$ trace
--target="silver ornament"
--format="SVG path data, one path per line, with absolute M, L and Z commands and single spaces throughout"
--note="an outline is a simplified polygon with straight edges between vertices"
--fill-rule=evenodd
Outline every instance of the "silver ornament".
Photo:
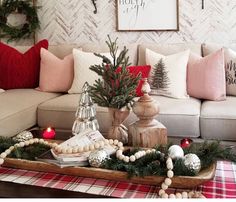
M 19 133 L 19 134 L 12 138 L 13 140 L 18 142 L 22 142 L 32 139 L 33 137 L 32 133 L 29 131 L 23 131 Z
M 171 145 L 173 146 L 169 147 L 168 152 L 169 157 L 173 159 L 182 158 L 184 157 L 184 152 L 182 148 L 178 145 Z
M 109 157 L 108 153 L 104 150 L 100 149 L 102 150 L 96 150 L 90 153 L 88 160 L 90 165 L 90 166 L 95 167 L 100 167 L 102 165 L 103 161 Z
M 196 154 L 188 153 L 190 154 L 185 155 L 184 158 L 184 164 L 189 170 L 194 171 L 195 174 L 198 174 L 201 169 L 201 162 L 199 158 Z

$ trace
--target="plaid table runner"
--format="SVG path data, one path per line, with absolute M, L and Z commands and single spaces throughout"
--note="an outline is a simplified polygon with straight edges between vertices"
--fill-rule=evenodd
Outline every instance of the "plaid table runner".
M 0 167 L 0 180 L 10 182 L 45 187 L 74 191 L 76 191 L 93 194 L 108 196 L 123 198 L 158 198 L 158 192 L 160 188 L 156 186 L 136 184 L 125 182 L 118 182 L 106 180 L 80 177 L 65 175 L 58 174 L 24 170 Z M 217 164 L 216 174 L 213 180 L 209 181 L 195 189 L 202 192 L 207 198 L 236 198 L 236 164 L 231 162 L 223 161 L 218 161 Z M 168 189 L 168 193 L 173 193 L 178 192 L 184 190 L 176 189 Z

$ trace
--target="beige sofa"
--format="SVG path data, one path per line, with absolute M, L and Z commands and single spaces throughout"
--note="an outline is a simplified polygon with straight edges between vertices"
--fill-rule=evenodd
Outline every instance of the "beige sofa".
M 236 97 L 227 97 L 226 101 L 217 102 L 209 101 L 204 101 L 193 98 L 185 99 L 176 99 L 160 96 L 154 96 L 152 97 L 160 103 L 160 113 L 156 118 L 167 127 L 169 137 L 175 139 L 180 139 L 184 137 L 188 137 L 199 140 L 204 139 L 217 139 L 222 140 L 234 145 L 236 141 Z M 33 89 L 17 89 L 13 90 L 8 90 L 0 95 L 0 136 L 5 136 L 10 137 L 24 130 L 34 126 L 38 126 L 44 128 L 50 125 L 54 127 L 58 130 L 62 130 L 71 131 L 72 125 L 75 118 L 75 113 L 80 98 L 80 94 L 69 94 L 47 93 L 37 91 Z M 158 44 L 134 44 L 128 45 L 130 59 L 133 65 L 137 64 L 141 65 L 145 64 L 145 48 L 149 48 L 162 54 L 166 55 L 189 49 L 198 55 L 202 55 L 202 44 L 189 44 L 166 44 L 162 45 Z M 100 130 L 105 136 L 111 123 L 109 117 L 107 108 L 97 107 L 97 118 L 100 126 Z M 78 46 L 72 45 L 60 45 L 58 46 L 50 46 L 49 50 L 59 57 L 62 57 L 72 52 L 72 49 Z M 107 51 L 107 47 L 103 45 L 80 45 L 84 51 L 99 52 Z M 132 112 L 124 124 L 129 124 L 137 119 Z M 22 52 L 29 47 L 15 47 Z

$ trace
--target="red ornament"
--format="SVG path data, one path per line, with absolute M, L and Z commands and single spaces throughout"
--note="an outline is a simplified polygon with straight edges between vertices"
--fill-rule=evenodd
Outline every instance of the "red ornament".
M 181 140 L 181 146 L 182 148 L 186 148 L 190 146 L 193 141 L 189 138 L 185 138 Z
M 56 134 L 55 129 L 51 127 L 49 127 L 44 130 L 43 131 L 42 137 L 45 139 L 54 139 Z

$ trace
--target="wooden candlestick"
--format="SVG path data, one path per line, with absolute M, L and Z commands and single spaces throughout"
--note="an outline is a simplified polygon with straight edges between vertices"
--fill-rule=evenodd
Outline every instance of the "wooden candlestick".
M 133 109 L 133 111 L 139 119 L 139 120 L 131 124 L 128 129 L 129 130 L 129 134 L 128 143 L 130 146 L 149 147 L 153 147 L 158 144 L 167 144 L 167 130 L 165 126 L 156 120 L 155 121 L 155 117 L 159 112 L 159 107 L 157 103 L 149 94 L 148 94 L 151 90 L 146 78 L 142 87 L 142 92 L 145 94 L 134 104 Z

